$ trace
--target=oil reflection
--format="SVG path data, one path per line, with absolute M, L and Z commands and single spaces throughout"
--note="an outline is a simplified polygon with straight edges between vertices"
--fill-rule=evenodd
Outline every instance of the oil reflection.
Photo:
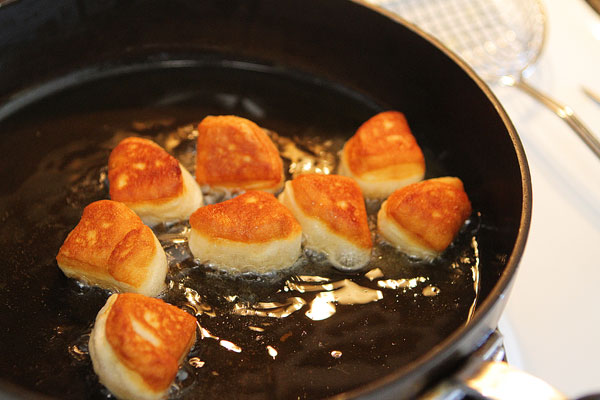
M 294 312 L 302 308 L 306 304 L 305 300 L 299 297 L 289 297 L 284 303 L 272 302 L 260 302 L 255 304 L 241 303 L 235 304 L 233 310 L 232 309 L 233 314 L 245 316 L 255 316 L 279 318 L 284 318 L 290 315 Z
M 411 289 L 417 287 L 418 283 L 422 283 L 426 282 L 429 278 L 421 277 L 416 277 L 409 279 L 392 279 L 380 280 L 376 283 L 379 287 L 383 288 L 396 290 L 397 289 Z
M 218 341 L 219 345 L 230 351 L 238 353 L 242 352 L 242 348 L 234 343 L 228 340 L 222 339 L 210 333 L 207 329 L 203 327 L 197 322 L 197 325 L 199 329 L 201 339 L 212 339 Z
M 431 285 L 429 285 L 422 289 L 422 294 L 427 297 L 432 297 L 436 296 L 440 293 L 440 289 L 438 287 Z
M 333 299 L 325 297 L 329 292 L 326 293 L 321 293 L 315 297 L 315 298 L 311 303 L 310 308 L 305 314 L 309 319 L 316 321 L 323 320 L 328 318 L 335 314 L 336 310 L 335 304 L 333 303 Z
M 203 362 L 199 357 L 191 357 L 188 362 L 190 366 L 194 367 L 195 368 L 202 368 L 205 364 L 204 360 Z
M 346 305 L 359 304 L 364 304 L 380 300 L 384 297 L 381 291 L 361 286 L 348 279 L 328 284 L 321 285 L 325 291 L 319 293 L 311 303 L 310 308 L 304 315 L 313 320 L 322 320 L 330 317 L 336 312 L 335 303 Z
M 338 350 L 332 350 L 334 351 L 330 351 L 332 352 L 330 353 L 332 357 L 337 359 L 341 357 L 342 356 L 342 352 Z
M 328 318 L 336 312 L 336 303 L 345 305 L 362 304 L 377 301 L 383 298 L 383 293 L 379 290 L 361 286 L 349 279 L 345 279 L 338 281 L 331 281 L 326 277 L 301 275 L 291 278 L 285 282 L 283 292 L 297 292 L 301 294 L 313 292 L 318 292 L 313 299 L 309 301 L 309 310 L 304 314 L 309 318 L 316 321 Z M 234 305 L 232 312 L 237 315 L 248 316 L 255 316 L 279 318 L 284 318 L 301 309 L 307 304 L 307 300 L 298 296 L 291 296 L 283 302 L 259 302 L 252 304 L 242 302 Z
M 309 306 L 304 315 L 315 322 L 329 318 L 337 312 L 337 305 L 350 305 L 365 304 L 378 301 L 384 298 L 384 292 L 380 289 L 408 291 L 429 280 L 427 277 L 421 277 L 394 279 L 377 279 L 385 277 L 380 268 L 374 268 L 363 275 L 369 280 L 374 281 L 378 288 L 372 288 L 360 285 L 350 279 L 332 280 L 326 277 L 311 275 L 301 275 L 293 276 L 286 280 L 280 292 L 289 293 L 291 296 L 281 301 L 245 302 L 239 300 L 238 296 L 229 296 L 225 298 L 228 302 L 236 302 L 231 310 L 232 314 L 243 316 L 250 316 L 274 318 L 285 318 L 307 306 Z M 185 287 L 184 292 L 187 302 L 187 306 L 191 308 L 196 316 L 205 315 L 212 317 L 216 316 L 214 309 L 204 302 L 201 296 L 196 290 Z M 429 297 L 435 296 L 439 293 L 439 289 L 431 285 L 422 290 L 423 295 Z M 263 332 L 264 328 L 256 326 L 249 326 L 250 331 Z M 303 295 L 315 293 L 314 297 L 310 298 L 295 296 L 294 292 Z M 201 327 L 203 337 L 219 338 L 214 337 Z
M 227 340 L 220 340 L 219 343 L 220 345 L 228 350 L 238 353 L 242 352 L 242 348 L 231 342 Z
M 205 303 L 200 295 L 196 290 L 186 287 L 185 287 L 184 291 L 184 295 L 187 301 L 187 306 L 193 311 L 195 316 L 199 316 L 205 314 L 211 317 L 216 317 L 216 314 L 212 307 Z
M 478 297 L 479 293 L 480 283 L 479 264 L 480 262 L 477 237 L 473 236 L 471 240 L 471 247 L 473 252 L 474 258 L 474 263 L 471 267 L 472 276 L 473 280 L 473 286 L 475 294 L 473 302 L 470 307 L 468 316 L 465 324 L 468 324 L 474 315 L 477 304 Z
M 365 277 L 371 281 L 376 280 L 374 279 L 380 278 L 384 276 L 383 271 L 379 268 L 375 268 L 365 273 Z
M 334 141 L 329 139 L 321 141 L 319 140 L 309 140 L 303 143 L 302 149 L 294 140 L 280 136 L 277 133 L 266 130 L 271 138 L 277 145 L 280 150 L 281 156 L 289 161 L 288 171 L 292 178 L 304 173 L 313 173 L 330 174 L 336 169 L 336 151 L 337 145 Z
M 273 347 L 269 345 L 267 346 L 266 346 L 268 354 L 274 359 L 276 358 L 278 354 L 277 350 Z

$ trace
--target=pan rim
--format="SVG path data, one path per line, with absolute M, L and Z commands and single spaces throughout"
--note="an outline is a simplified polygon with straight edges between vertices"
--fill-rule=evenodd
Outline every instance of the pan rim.
M 353 391 L 346 392 L 343 396 L 357 397 L 376 392 L 403 377 L 415 375 L 422 375 L 436 364 L 452 358 L 464 338 L 472 333 L 470 327 L 477 326 L 492 312 L 497 305 L 499 298 L 507 293 L 515 276 L 526 244 L 531 218 L 532 196 L 531 179 L 528 165 L 523 147 L 516 130 L 502 106 L 491 90 L 463 60 L 448 49 L 436 39 L 422 31 L 417 27 L 385 10 L 362 0 L 349 0 L 354 3 L 371 9 L 405 26 L 434 45 L 463 70 L 477 85 L 486 96 L 504 123 L 515 150 L 521 176 L 522 194 L 523 199 L 517 237 L 511 253 L 501 276 L 488 296 L 480 305 L 472 320 L 469 324 L 458 329 L 423 356 L 401 368 L 371 383 Z M 0 121 L 5 116 L 0 108 Z M 1 380 L 0 387 L 4 387 L 5 381 Z M 13 114 L 14 110 L 6 115 Z

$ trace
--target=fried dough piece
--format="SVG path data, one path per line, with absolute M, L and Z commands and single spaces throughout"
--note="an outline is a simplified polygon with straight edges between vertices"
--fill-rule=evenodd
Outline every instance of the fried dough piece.
M 102 200 L 90 204 L 84 210 L 80 222 L 69 234 L 60 249 L 56 258 L 58 265 L 66 276 L 93 285 L 116 291 L 140 293 L 149 296 L 156 296 L 164 290 L 167 267 L 166 256 L 162 247 L 150 228 L 144 224 L 138 216 L 124 204 L 109 200 Z
M 240 272 L 252 272 L 263 273 L 288 267 L 294 264 L 301 254 L 301 244 L 302 232 L 299 224 L 290 212 L 271 194 L 260 191 L 250 191 L 229 200 L 200 208 L 190 217 L 191 230 L 189 245 L 192 254 L 203 263 L 210 263 L 224 269 Z
M 145 223 L 151 226 L 160 223 L 188 219 L 192 212 L 203 205 L 203 199 L 201 191 L 194 179 L 186 169 L 172 156 L 151 140 L 135 137 L 128 137 L 120 142 L 111 153 L 108 164 L 108 176 L 110 184 L 110 196 L 112 200 L 123 202 L 140 216 Z
M 325 253 L 332 264 L 339 269 L 348 270 L 360 269 L 369 262 L 372 247 L 372 243 L 363 196 L 360 188 L 356 182 L 350 178 L 337 175 L 305 174 L 286 182 L 284 191 L 280 194 L 279 199 L 285 206 L 289 208 L 301 224 L 304 237 L 304 247 L 317 251 Z
M 411 131 L 404 114 L 396 111 L 388 111 L 377 114 L 365 122 L 359 127 L 354 136 L 347 141 L 342 151 L 340 163 L 339 174 L 347 176 L 356 180 L 366 197 L 383 199 L 390 195 L 393 191 L 408 184 L 420 181 L 424 178 L 425 170 L 424 156 Z
M 169 389 L 176 376 L 179 366 L 188 353 L 196 338 L 196 319 L 184 311 L 161 300 L 147 297 L 137 294 L 112 294 L 98 314 L 89 340 L 89 350 L 94 370 L 102 383 L 119 399 L 146 400 L 162 399 L 167 397 Z
M 199 123 L 198 130 L 196 168 L 196 180 L 201 185 L 206 185 L 216 191 L 243 190 L 259 190 L 274 193 L 280 190 L 284 182 L 283 163 L 276 146 L 267 135 L 263 129 L 251 121 L 240 117 L 230 116 L 207 116 Z
M 471 204 L 460 179 L 453 177 L 444 177 L 424 181 L 412 184 L 397 190 L 383 203 L 378 214 L 378 231 L 382 237 L 403 252 L 415 257 L 430 260 L 440 255 L 450 244 L 460 229 L 472 212 Z

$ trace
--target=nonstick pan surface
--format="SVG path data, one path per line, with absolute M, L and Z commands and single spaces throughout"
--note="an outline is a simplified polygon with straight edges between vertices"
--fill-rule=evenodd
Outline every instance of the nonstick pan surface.
M 487 89 L 448 55 L 407 28 L 357 3 L 335 1 L 299 14 L 299 2 L 283 8 L 272 2 L 206 3 L 179 2 L 176 7 L 157 1 L 106 7 L 55 35 L 74 35 L 71 43 L 41 38 L 46 71 L 24 74 L 30 67 L 10 69 L 7 75 L 26 76 L 20 84 L 6 80 L 0 124 L 3 178 L 0 185 L 2 292 L 0 373 L 4 381 L 34 392 L 61 398 L 106 398 L 108 394 L 93 373 L 85 345 L 94 319 L 109 294 L 103 290 L 81 286 L 63 276 L 53 258 L 88 203 L 107 197 L 106 164 L 111 148 L 127 134 L 153 138 L 193 170 L 194 126 L 207 114 L 234 114 L 250 118 L 268 130 L 283 153 L 290 144 L 317 160 L 336 163 L 337 151 L 362 122 L 383 109 L 404 111 L 426 156 L 427 177 L 454 175 L 463 179 L 475 212 L 451 248 L 434 264 L 414 261 L 379 243 L 370 266 L 357 275 L 337 272 L 313 255 L 278 275 L 232 277 L 193 262 L 185 248 L 186 223 L 155 228 L 170 259 L 169 292 L 162 298 L 197 315 L 202 335 L 179 373 L 171 395 L 186 398 L 321 398 L 338 394 L 410 396 L 449 371 L 494 328 L 523 247 L 529 215 L 529 184 L 524 158 L 513 128 Z M 315 290 L 314 276 L 327 279 L 326 283 L 347 281 L 383 295 L 362 304 L 334 303 L 335 312 L 323 319 L 308 312 L 317 294 L 328 289 Z M 23 47 L 12 47 L 5 66 L 32 55 Z M 348 20 L 366 27 L 363 36 L 344 26 Z M 163 27 L 164 36 L 152 36 L 148 23 Z M 368 203 L 372 224 L 378 204 Z M 364 274 L 379 267 L 384 277 Z M 284 155 L 289 169 L 295 160 Z

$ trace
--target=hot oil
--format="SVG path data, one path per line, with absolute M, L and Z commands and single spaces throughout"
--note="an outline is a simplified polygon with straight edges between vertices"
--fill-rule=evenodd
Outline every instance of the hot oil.
M 234 114 L 248 117 L 263 126 L 281 151 L 288 179 L 304 172 L 334 173 L 343 143 L 363 121 L 380 110 L 369 100 L 325 84 L 292 76 L 244 71 L 203 68 L 149 72 L 85 85 L 51 97 L 4 125 L 44 148 L 25 179 L 2 196 L 3 220 L 2 236 L 11 247 L 1 250 L 7 272 L 1 282 L 8 310 L 3 316 L 3 341 L 12 353 L 0 363 L 3 377 L 35 391 L 63 398 L 105 398 L 109 396 L 93 373 L 86 344 L 96 315 L 109 294 L 101 289 L 86 287 L 64 277 L 53 259 L 67 233 L 77 222 L 85 205 L 108 196 L 106 163 L 111 149 L 124 137 L 131 135 L 153 138 L 193 173 L 194 168 L 196 125 L 207 114 Z M 443 257 L 431 263 L 411 259 L 381 241 L 374 232 L 379 202 L 366 202 L 375 245 L 370 264 L 358 273 L 344 273 L 331 268 L 322 255 L 306 252 L 292 267 L 270 275 L 235 275 L 195 262 L 187 247 L 188 222 L 154 227 L 169 260 L 168 289 L 162 298 L 197 316 L 199 338 L 179 373 L 170 395 L 179 398 L 319 398 L 346 391 L 370 382 L 419 358 L 469 319 L 476 301 L 478 262 L 476 214 Z M 103 103 L 73 109 L 79 99 L 122 91 L 144 92 L 148 80 L 154 81 L 151 104 L 118 104 L 114 109 Z M 428 171 L 446 172 L 432 157 L 428 157 Z M 236 193 L 224 196 L 206 193 L 207 203 L 221 201 Z M 200 88 L 178 97 L 172 94 L 194 85 Z

